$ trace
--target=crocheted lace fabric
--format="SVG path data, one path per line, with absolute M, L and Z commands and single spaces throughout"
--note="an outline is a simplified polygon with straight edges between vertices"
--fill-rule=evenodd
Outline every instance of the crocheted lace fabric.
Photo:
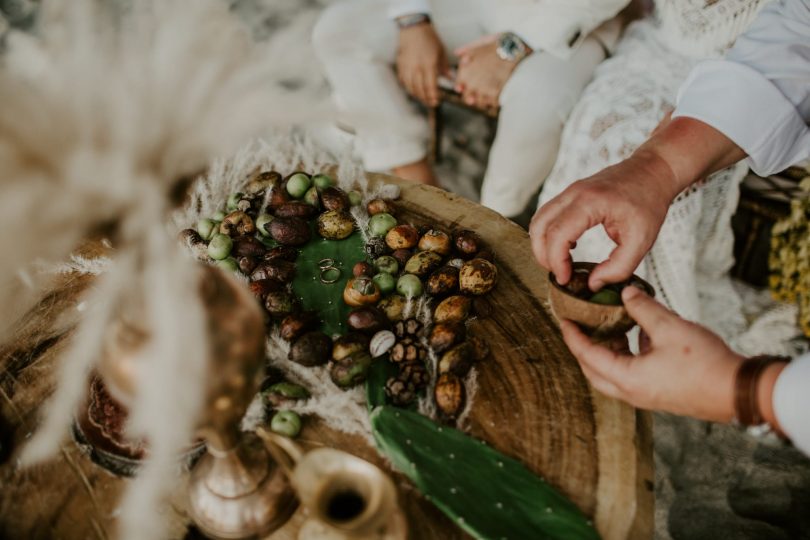
M 643 143 L 667 112 L 673 109 L 679 86 L 699 59 L 720 55 L 748 25 L 765 2 L 757 0 L 675 0 L 657 2 L 655 16 L 634 23 L 627 30 L 614 56 L 599 67 L 566 125 L 557 162 L 544 187 L 540 200 L 540 205 L 557 195 L 572 183 L 626 158 Z M 682 316 L 708 326 L 744 353 L 781 352 L 780 346 L 762 333 L 762 339 L 743 334 L 749 329 L 740 297 L 727 275 L 733 264 L 733 238 L 730 221 L 738 202 L 739 183 L 748 171 L 744 164 L 737 164 L 691 187 L 678 196 L 671 207 L 656 243 L 637 271 L 653 284 L 659 299 Z M 615 245 L 599 227 L 588 231 L 578 243 L 573 255 L 575 260 L 600 261 L 606 259 Z

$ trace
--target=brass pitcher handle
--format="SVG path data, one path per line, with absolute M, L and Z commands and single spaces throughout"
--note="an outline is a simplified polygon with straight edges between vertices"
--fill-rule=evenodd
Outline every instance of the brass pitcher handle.
M 290 439 L 268 431 L 262 427 L 258 427 L 255 432 L 262 440 L 265 444 L 267 450 L 273 458 L 282 468 L 288 478 L 292 479 L 294 469 L 303 456 L 303 452 L 299 446 Z

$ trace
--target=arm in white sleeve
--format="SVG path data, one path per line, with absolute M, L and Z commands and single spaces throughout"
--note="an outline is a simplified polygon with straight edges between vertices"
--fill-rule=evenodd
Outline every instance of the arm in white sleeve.
M 810 0 L 777 0 L 764 8 L 752 25 L 737 41 L 724 60 L 706 60 L 697 65 L 680 89 L 677 107 L 673 115 L 694 118 L 710 125 L 722 133 L 746 152 L 751 169 L 763 176 L 778 172 L 810 156 L 810 132 L 806 123 L 810 116 Z
M 509 9 L 507 19 L 510 27 L 506 29 L 516 33 L 535 51 L 545 51 L 555 56 L 565 59 L 569 57 L 577 47 L 590 33 L 604 22 L 615 17 L 631 0 L 538 0 L 532 4 Z
M 428 0 L 389 0 L 388 14 L 389 18 L 393 19 L 405 15 L 422 13 L 426 14 L 430 14 L 430 8 Z
M 776 381 L 773 392 L 773 407 L 776 418 L 781 428 L 799 450 L 810 456 L 810 353 L 796 359 L 785 367 L 779 375 Z

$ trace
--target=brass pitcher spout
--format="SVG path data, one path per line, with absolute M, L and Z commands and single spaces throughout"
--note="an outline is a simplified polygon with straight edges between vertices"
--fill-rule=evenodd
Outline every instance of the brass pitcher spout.
M 266 444 L 268 451 L 288 475 L 302 505 L 309 510 L 310 519 L 301 527 L 298 540 L 405 540 L 407 536 L 407 522 L 398 502 L 397 492 L 393 481 L 378 467 L 346 452 L 331 448 L 319 448 L 305 453 L 291 440 L 258 428 L 256 433 Z

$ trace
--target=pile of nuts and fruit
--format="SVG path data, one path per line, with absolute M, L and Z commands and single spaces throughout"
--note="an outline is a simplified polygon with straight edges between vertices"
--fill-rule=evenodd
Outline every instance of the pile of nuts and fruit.
M 384 390 L 393 404 L 408 406 L 429 388 L 435 375 L 434 398 L 439 413 L 445 421 L 457 418 L 465 403 L 463 379 L 474 363 L 486 357 L 489 349 L 482 340 L 468 335 L 465 323 L 471 313 L 473 297 L 487 294 L 495 285 L 498 273 L 492 255 L 475 232 L 464 230 L 450 234 L 436 228 L 420 228 L 398 221 L 395 201 L 374 198 L 364 207 L 369 216 L 367 229 L 356 233 L 357 223 L 350 212 L 353 206 L 362 214 L 362 195 L 356 191 L 344 192 L 329 175 L 297 172 L 285 178 L 276 171 L 255 173 L 242 191 L 229 196 L 224 211 L 198 221 L 196 229 L 184 229 L 179 236 L 198 259 L 247 276 L 249 287 L 266 311 L 270 331 L 277 329 L 281 338 L 289 343 L 288 360 L 304 366 L 326 366 L 335 385 L 346 389 L 365 381 L 371 364 L 385 355 L 398 367 L 398 373 L 387 381 Z M 342 292 L 343 301 L 353 309 L 347 315 L 348 332 L 332 336 L 325 334 L 319 312 L 303 310 L 292 284 L 296 274 L 296 262 L 303 247 L 318 236 L 329 241 L 358 240 L 367 239 L 350 262 L 326 257 L 318 262 L 320 283 L 327 288 L 348 279 Z M 294 400 L 309 398 L 307 389 L 276 376 L 261 390 L 268 405 L 277 410 Z M 300 420 L 290 411 L 278 411 L 271 422 L 272 429 L 294 437 L 300 428 Z M 423 296 L 434 299 L 435 307 L 430 320 L 417 320 L 415 306 Z M 429 362 L 431 351 L 436 362 L 436 374 Z M 343 276 L 344 261 L 352 276 Z

